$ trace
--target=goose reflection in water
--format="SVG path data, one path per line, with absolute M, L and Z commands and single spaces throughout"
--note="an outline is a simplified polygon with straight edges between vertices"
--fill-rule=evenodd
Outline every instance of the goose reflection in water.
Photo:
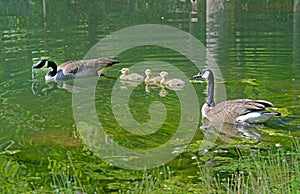
M 168 90 L 172 90 L 170 89 L 165 87 L 165 86 L 155 87 L 153 85 L 145 84 L 145 91 L 146 93 L 150 93 L 153 92 L 153 87 L 155 92 L 159 91 L 158 92 L 158 95 L 161 97 L 165 97 L 169 94 Z M 175 91 L 182 90 L 182 87 L 181 89 L 176 89 L 172 91 Z
M 86 87 L 73 86 L 73 80 L 58 80 L 54 82 L 53 81 L 49 82 L 48 81 L 44 82 L 33 76 L 33 79 L 31 80 L 32 84 L 31 85 L 31 90 L 34 96 L 43 96 L 47 95 L 52 91 L 58 88 L 58 89 L 62 89 L 67 91 L 71 93 L 77 93 L 86 88 Z M 84 82 L 84 81 L 89 78 L 81 78 L 80 81 Z
M 263 133 L 255 128 L 253 125 L 248 125 L 236 123 L 237 124 L 225 123 L 215 122 L 211 122 L 206 118 L 202 118 L 202 125 L 200 128 L 203 132 L 205 135 L 205 140 L 211 142 L 215 142 L 217 138 L 221 139 L 224 142 L 229 142 L 235 140 L 233 139 L 242 138 L 251 138 L 257 141 L 262 137 Z

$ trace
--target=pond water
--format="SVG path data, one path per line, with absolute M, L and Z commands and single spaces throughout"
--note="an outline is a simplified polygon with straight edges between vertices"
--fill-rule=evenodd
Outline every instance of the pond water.
M 85 165 L 98 166 L 95 171 L 81 170 L 94 181 L 101 180 L 105 184 L 117 180 L 102 178 L 116 176 L 106 172 L 108 168 L 126 180 L 127 172 L 121 173 L 96 157 L 89 157 L 95 148 L 86 142 L 87 138 L 81 138 L 82 132 L 78 130 L 74 120 L 72 101 L 72 92 L 64 89 L 60 83 L 45 83 L 44 76 L 47 70 L 40 70 L 32 73 L 31 67 L 41 58 L 51 59 L 59 64 L 69 60 L 84 59 L 91 48 L 108 35 L 128 27 L 144 24 L 159 24 L 174 27 L 192 35 L 207 47 L 207 51 L 214 59 L 224 79 L 216 84 L 224 84 L 226 89 L 226 98 L 231 99 L 240 98 L 265 99 L 274 103 L 282 113 L 281 117 L 270 120 L 267 124 L 256 126 L 256 130 L 263 135 L 257 141 L 273 145 L 277 143 L 288 146 L 292 138 L 300 138 L 300 18 L 298 5 L 292 1 L 277 4 L 273 1 L 264 1 L 258 0 L 241 3 L 232 1 L 220 1 L 212 5 L 208 2 L 199 1 L 197 13 L 191 14 L 192 4 L 188 1 L 177 0 L 159 1 L 118 0 L 84 1 L 79 0 L 47 1 L 21 1 L 8 0 L 0 2 L 0 35 L 1 39 L 0 50 L 0 107 L 0 151 L 14 150 L 18 152 L 11 156 L 18 162 L 27 166 L 26 172 L 33 177 L 39 173 L 47 170 L 49 160 L 68 161 L 70 156 L 75 163 Z M 143 136 L 133 134 L 123 129 L 117 122 L 111 106 L 112 89 L 118 81 L 121 68 L 149 61 L 155 75 L 165 69 L 169 70 L 170 77 L 180 77 L 186 81 L 186 87 L 194 88 L 198 97 L 195 103 L 191 97 L 191 103 L 202 105 L 205 98 L 206 83 L 189 83 L 189 79 L 195 74 L 199 72 L 199 68 L 182 53 L 159 45 L 145 45 L 130 48 L 114 56 L 121 63 L 115 65 L 106 72 L 106 77 L 99 78 L 95 92 L 96 114 L 107 134 L 109 142 L 113 140 L 130 149 L 149 149 L 157 147 L 166 142 L 175 134 L 180 122 L 182 102 L 179 97 L 186 90 L 176 91 L 170 90 L 162 91 L 158 88 L 151 88 L 150 93 L 145 92 L 145 85 L 141 84 L 137 86 L 119 85 L 119 90 L 132 90 L 129 99 L 130 112 L 133 119 L 141 123 L 147 123 L 152 119 L 148 107 L 154 102 L 162 103 L 168 113 L 163 124 L 154 133 Z M 170 164 L 176 169 L 188 174 L 192 172 L 188 160 L 183 168 L 176 159 Z M 190 116 L 196 116 L 191 121 L 192 125 L 201 126 L 200 108 L 197 113 L 189 112 Z M 193 135 L 194 141 L 200 140 L 204 137 L 201 131 L 184 129 Z M 134 70 L 142 75 L 147 63 Z M 232 140 L 234 136 L 220 142 Z M 191 20 L 197 17 L 197 22 Z M 171 64 L 167 69 L 166 63 Z M 173 67 L 178 71 L 172 71 Z M 177 45 L 183 47 L 188 45 Z

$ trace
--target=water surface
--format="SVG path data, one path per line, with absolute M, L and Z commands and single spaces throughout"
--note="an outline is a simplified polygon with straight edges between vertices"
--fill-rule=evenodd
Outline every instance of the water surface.
M 16 156 L 17 160 L 26 164 L 32 164 L 33 169 L 46 166 L 48 158 L 66 159 L 65 153 L 79 153 L 77 160 L 83 160 L 80 153 L 86 148 L 76 129 L 72 109 L 72 93 L 60 87 L 58 83 L 45 83 L 43 76 L 48 70 L 41 70 L 34 73 L 34 81 L 32 77 L 31 66 L 42 58 L 54 60 L 59 64 L 69 60 L 82 59 L 93 45 L 111 33 L 133 25 L 146 24 L 159 24 L 168 25 L 190 33 L 204 44 L 219 66 L 224 80 L 228 99 L 243 98 L 266 99 L 281 107 L 282 117 L 273 119 L 265 125 L 257 126 L 258 131 L 265 133 L 259 141 L 275 144 L 275 143 L 288 144 L 292 137 L 300 138 L 300 106 L 299 19 L 299 13 L 294 12 L 296 5 L 288 1 L 278 5 L 270 1 L 253 1 L 244 4 L 238 2 L 228 1 L 214 5 L 200 0 L 197 16 L 198 22 L 191 22 L 191 6 L 189 1 L 97 1 L 79 1 L 6 1 L 2 2 L 0 16 L 1 25 L 0 30 L 1 44 L 0 61 L 0 139 L 1 151 L 7 148 L 8 142 L 14 142 L 8 149 L 21 150 Z M 180 113 L 180 101 L 174 91 L 169 91 L 166 97 L 159 97 L 160 88 L 154 88 L 148 95 L 143 84 L 134 89 L 130 101 L 132 117 L 142 123 L 150 120 L 148 108 L 153 101 L 159 101 L 165 104 L 168 114 L 165 124 L 159 132 L 145 137 L 139 137 L 129 133 L 120 127 L 113 117 L 110 102 L 111 89 L 118 78 L 120 69 L 143 61 L 154 60 L 165 61 L 180 69 L 187 77 L 191 77 L 200 70 L 183 55 L 169 49 L 152 46 L 145 46 L 131 49 L 115 57 L 122 62 L 106 72 L 107 77 L 100 77 L 96 90 L 96 98 L 97 114 L 110 137 L 112 137 L 122 145 L 133 149 L 138 148 L 146 149 L 155 147 L 168 140 L 176 130 Z M 203 92 L 207 86 L 203 83 L 193 83 L 199 98 L 199 104 L 203 104 L 205 96 Z M 197 129 L 194 140 L 202 139 L 203 133 Z M 205 5 L 211 6 L 208 10 Z

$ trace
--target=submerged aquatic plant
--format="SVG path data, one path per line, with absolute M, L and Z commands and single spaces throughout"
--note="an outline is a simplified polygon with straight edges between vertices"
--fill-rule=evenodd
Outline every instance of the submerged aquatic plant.
M 241 157 L 239 161 L 235 161 L 233 165 L 238 166 L 236 172 L 226 177 L 221 177 L 219 173 L 215 176 L 207 175 L 208 169 L 204 169 L 197 164 L 199 168 L 199 173 L 201 177 L 207 177 L 204 182 L 202 178 L 199 184 L 203 186 L 208 190 L 218 193 L 226 192 L 227 193 L 300 193 L 300 143 L 296 141 L 293 142 L 291 150 L 287 151 L 279 146 L 277 151 L 275 153 L 269 152 L 267 154 L 261 151 L 251 153 L 250 156 L 245 157 Z
M 61 163 L 55 160 L 49 158 L 49 161 L 48 168 L 50 171 L 52 181 L 50 185 L 54 192 L 61 193 L 67 192 L 68 193 L 73 193 L 74 191 L 78 192 L 82 192 L 85 190 L 84 189 L 79 178 L 80 172 L 81 171 L 76 170 L 70 157 L 68 157 L 70 163 L 66 164 L 67 163 Z
M 226 156 L 231 152 L 225 152 L 226 147 L 218 148 L 218 152 L 207 152 L 203 155 L 191 156 L 189 152 L 180 157 L 176 164 L 185 162 L 187 164 L 181 166 L 184 168 L 189 167 L 193 164 L 190 172 L 177 170 L 172 169 L 172 163 L 155 168 L 142 171 L 132 171 L 116 168 L 103 163 L 90 163 L 90 160 L 82 161 L 78 163 L 69 155 L 65 161 L 52 158 L 48 158 L 47 171 L 41 171 L 29 169 L 31 167 L 14 161 L 11 155 L 0 155 L 0 190 L 4 193 L 103 193 L 107 192 L 130 193 L 163 193 L 167 192 L 172 193 L 237 193 L 300 193 L 300 141 L 294 141 L 289 150 L 278 144 L 274 144 L 274 150 L 265 152 L 263 148 L 260 150 L 252 150 L 243 155 L 239 155 L 237 160 L 234 159 L 230 160 Z M 219 165 L 216 168 L 209 166 L 210 159 L 208 159 L 213 157 Z M 218 162 L 224 159 L 227 161 L 219 163 Z M 220 156 L 213 156 L 214 153 Z M 209 157 L 205 156 L 207 153 Z

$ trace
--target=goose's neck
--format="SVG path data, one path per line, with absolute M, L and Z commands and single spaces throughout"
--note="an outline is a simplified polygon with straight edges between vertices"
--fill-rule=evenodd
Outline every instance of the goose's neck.
M 147 85 L 151 82 L 151 74 L 147 73 L 146 72 L 146 77 L 144 81 L 146 84 Z M 150 89 L 146 90 L 146 91 L 150 91 L 148 90 Z M 146 87 L 147 87 L 148 86 L 146 86 Z
M 48 74 L 49 76 L 54 77 L 57 73 L 57 65 L 52 61 L 48 61 L 47 64 L 48 62 L 47 66 L 52 68 L 52 69 Z
M 150 80 L 152 76 L 150 75 L 152 74 L 147 73 L 146 75 L 146 79 L 149 80 Z
M 207 82 L 208 80 L 208 84 L 207 95 L 206 104 L 210 107 L 211 107 L 215 106 L 214 97 L 214 78 L 212 74 L 211 74 L 208 79 Z
M 160 82 L 161 86 L 165 86 L 166 84 L 167 78 L 165 76 L 161 76 L 161 81 Z

